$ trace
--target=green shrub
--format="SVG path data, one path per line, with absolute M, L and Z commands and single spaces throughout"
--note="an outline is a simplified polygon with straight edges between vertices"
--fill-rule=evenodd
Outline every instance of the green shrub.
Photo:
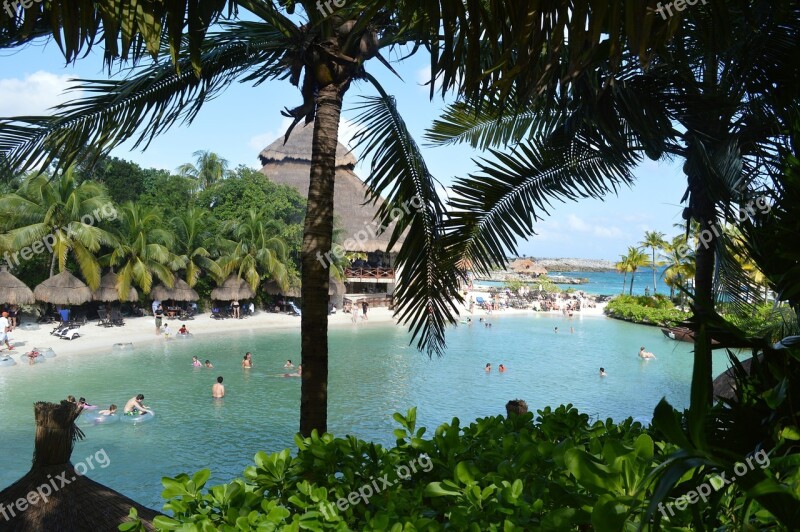
M 615 318 L 636 323 L 663 326 L 673 326 L 687 319 L 690 315 L 674 307 L 671 301 L 664 296 L 658 295 L 652 297 L 646 296 L 626 296 L 622 295 L 616 297 L 609 302 L 605 309 L 606 315 Z

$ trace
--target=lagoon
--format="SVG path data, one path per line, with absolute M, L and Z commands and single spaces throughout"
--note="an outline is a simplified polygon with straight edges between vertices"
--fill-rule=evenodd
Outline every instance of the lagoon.
M 408 335 L 402 327 L 370 323 L 330 330 L 329 430 L 337 436 L 352 435 L 390 445 L 394 443 L 392 413 L 418 407 L 418 425 L 430 429 L 457 416 L 465 423 L 480 417 L 501 414 L 508 399 L 523 398 L 533 410 L 570 402 L 594 418 L 649 418 L 656 403 L 664 396 L 678 409 L 688 406 L 692 362 L 691 345 L 666 339 L 657 328 L 635 325 L 598 316 L 577 316 L 570 320 L 558 314 L 533 314 L 490 317 L 493 327 L 460 325 L 449 332 L 446 356 L 430 359 L 408 344 Z M 125 424 L 85 427 L 86 439 L 75 445 L 73 463 L 102 449 L 108 454 L 109 466 L 88 471 L 89 476 L 152 508 L 162 508 L 160 478 L 209 467 L 212 471 L 211 482 L 223 482 L 240 475 L 258 450 L 271 452 L 293 447 L 293 437 L 298 427 L 300 379 L 281 377 L 286 358 L 299 362 L 299 330 L 224 333 L 224 326 L 219 337 L 146 344 L 127 350 L 49 359 L 45 364 L 0 368 L 0 429 L 3 435 L 0 450 L 0 487 L 9 485 L 29 470 L 34 436 L 32 403 L 39 400 L 57 401 L 72 393 L 104 408 L 113 402 L 121 407 L 129 397 L 141 392 L 158 415 L 153 421 L 136 426 Z M 223 400 L 213 400 L 209 391 L 218 374 L 224 376 L 227 394 Z M 213 360 L 215 369 L 192 368 L 191 355 Z M 659 357 L 646 363 L 636 356 L 642 344 Z M 240 368 L 243 352 L 253 351 L 254 369 Z M 715 374 L 728 365 L 723 352 L 714 353 Z M 482 370 L 487 361 L 495 368 L 489 375 Z M 501 362 L 509 369 L 504 375 L 495 370 Z M 605 367 L 609 377 L 598 377 L 599 366 Z

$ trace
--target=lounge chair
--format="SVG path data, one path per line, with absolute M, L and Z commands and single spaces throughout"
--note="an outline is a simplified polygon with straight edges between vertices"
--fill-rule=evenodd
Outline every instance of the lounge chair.
M 196 311 L 194 308 L 190 308 L 182 311 L 180 315 L 180 319 L 183 320 L 193 320 L 196 315 Z
M 62 339 L 69 340 L 73 340 L 80 337 L 81 336 L 76 329 L 67 329 L 63 334 L 59 335 L 59 338 Z
M 216 308 L 212 308 L 211 314 L 211 318 L 216 319 L 225 319 L 225 317 L 220 309 Z
M 292 314 L 297 316 L 301 316 L 301 311 L 296 305 L 294 302 L 289 302 L 289 305 L 291 309 Z
M 119 326 L 124 326 L 124 320 L 121 313 L 118 309 L 112 309 L 109 318 L 112 325 Z
M 97 325 L 100 326 L 109 327 L 113 326 L 109 317 L 105 309 L 98 309 L 98 315 L 100 319 Z

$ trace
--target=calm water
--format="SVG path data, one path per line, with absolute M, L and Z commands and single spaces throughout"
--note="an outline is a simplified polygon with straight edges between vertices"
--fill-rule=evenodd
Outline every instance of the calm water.
M 572 288 L 578 289 L 594 295 L 616 295 L 621 293 L 624 279 L 625 281 L 625 294 L 629 294 L 631 278 L 629 273 L 626 280 L 623 275 L 614 271 L 606 272 L 553 272 L 549 275 L 559 275 L 572 278 L 587 278 L 590 282 L 579 285 L 557 285 L 563 289 Z M 635 273 L 633 285 L 633 295 L 644 295 L 646 287 L 652 296 L 653 290 L 652 268 L 643 268 Z M 663 277 L 663 268 L 658 268 L 656 275 L 658 292 L 669 296 L 669 287 L 664 284 Z M 475 284 L 487 286 L 501 286 L 505 283 L 494 281 L 479 281 Z
M 392 413 L 417 406 L 419 422 L 430 429 L 457 416 L 465 421 L 502 413 L 508 399 L 524 398 L 533 409 L 571 402 L 590 415 L 620 419 L 629 416 L 649 418 L 655 404 L 664 395 L 678 408 L 687 406 L 691 373 L 691 345 L 665 339 L 659 330 L 598 317 L 576 317 L 571 321 L 560 316 L 533 315 L 492 318 L 493 328 L 463 325 L 449 332 L 447 356 L 431 360 L 408 345 L 406 333 L 399 327 L 372 325 L 333 330 L 330 334 L 330 396 L 329 429 L 339 437 L 348 434 L 389 444 L 394 443 Z M 104 449 L 111 465 L 88 472 L 91 477 L 153 508 L 162 507 L 160 477 L 211 467 L 213 483 L 239 476 L 258 450 L 274 451 L 293 446 L 293 436 L 298 427 L 300 379 L 279 377 L 285 358 L 299 359 L 299 331 L 238 334 L 230 338 L 179 340 L 124 352 L 51 359 L 42 365 L 0 368 L 0 429 L 2 436 L 0 487 L 12 483 L 29 469 L 34 434 L 32 403 L 38 400 L 57 401 L 71 394 L 106 407 L 112 401 L 121 407 L 130 396 L 142 392 L 157 415 L 153 421 L 136 426 L 121 424 L 85 428 L 87 438 L 76 445 L 73 463 Z M 213 401 L 209 391 L 218 374 L 224 376 L 228 396 Z M 642 362 L 635 355 L 642 344 L 659 356 L 656 361 Z M 212 359 L 215 369 L 192 368 L 191 355 Z M 246 349 L 254 353 L 255 368 L 243 371 L 239 363 Z M 483 372 L 485 362 L 506 364 L 506 374 Z M 725 354 L 714 354 L 717 373 L 726 367 Z M 603 365 L 610 376 L 601 379 L 596 373 Z

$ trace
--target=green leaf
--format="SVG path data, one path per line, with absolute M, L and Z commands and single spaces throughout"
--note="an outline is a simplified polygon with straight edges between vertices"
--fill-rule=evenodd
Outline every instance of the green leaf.
M 449 489 L 444 487 L 441 482 L 430 482 L 425 488 L 422 495 L 429 497 L 456 496 L 460 495 L 460 491 Z

